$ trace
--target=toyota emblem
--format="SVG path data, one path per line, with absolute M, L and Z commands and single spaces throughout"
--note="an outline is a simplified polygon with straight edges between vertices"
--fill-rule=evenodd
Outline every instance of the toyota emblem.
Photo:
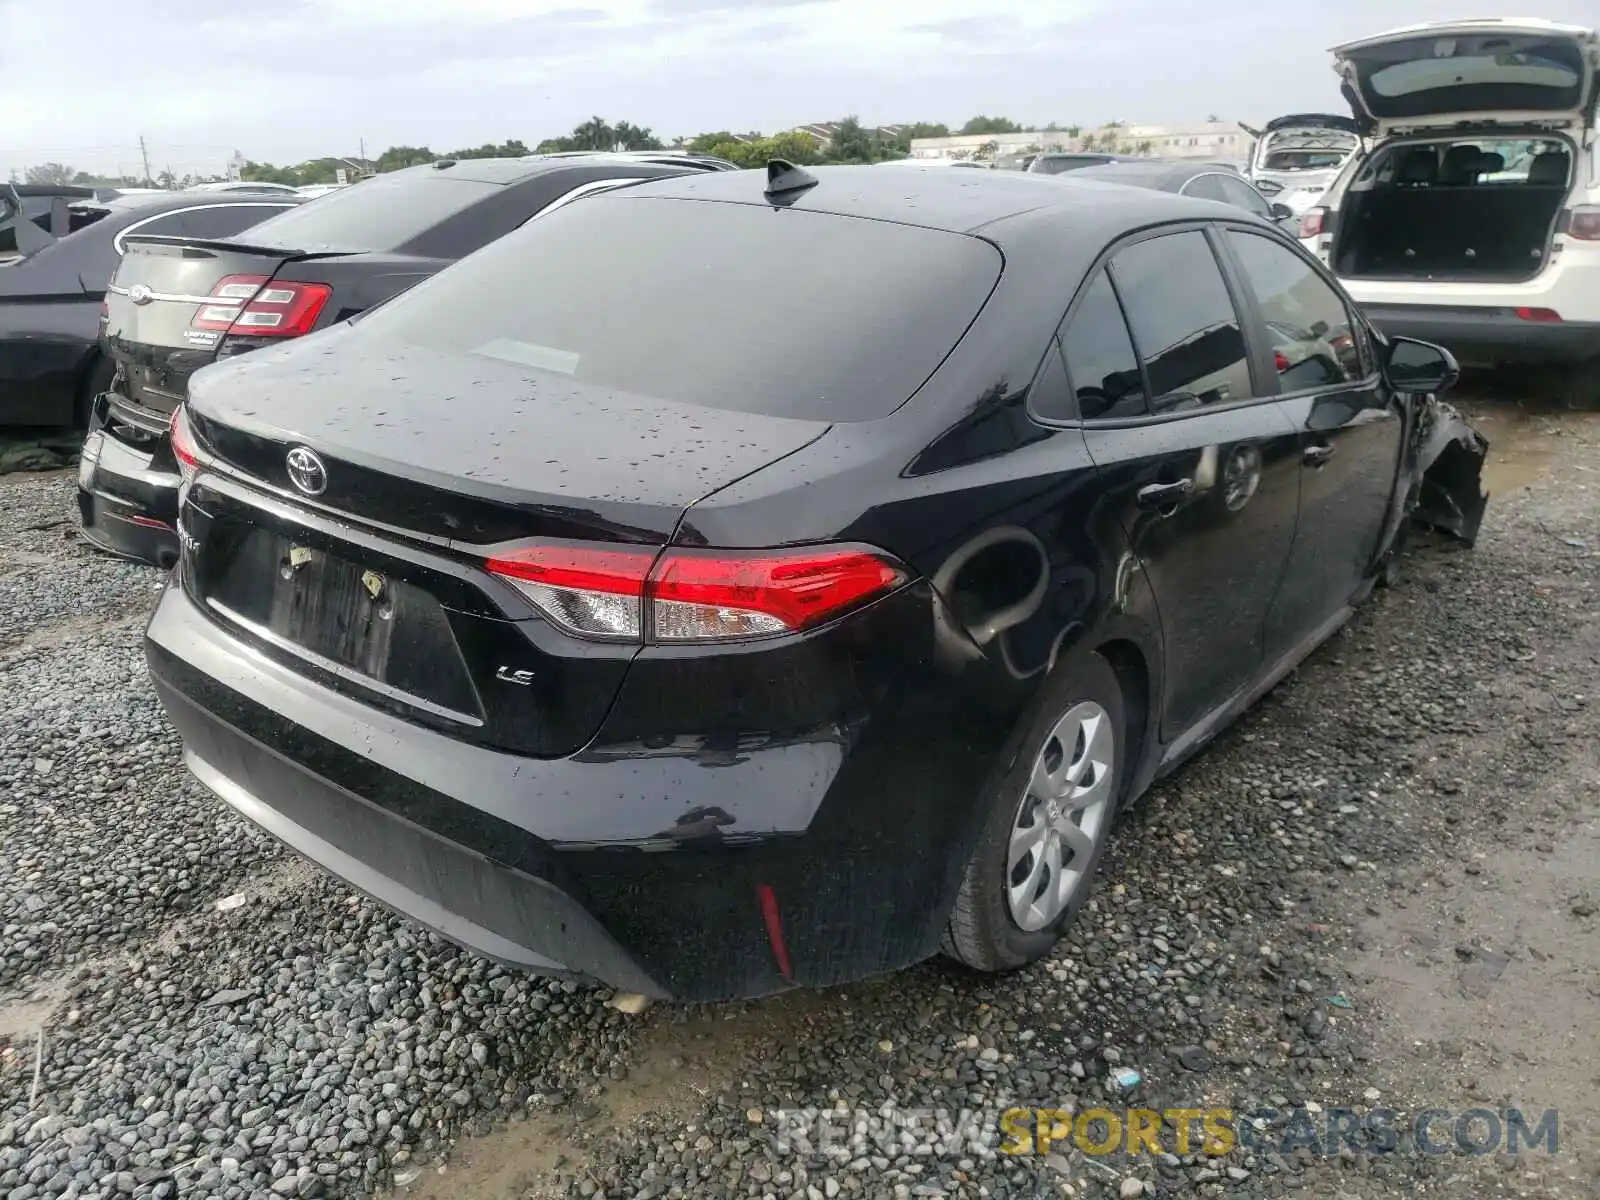
M 151 288 L 147 285 L 140 283 L 131 285 L 127 291 L 128 298 L 134 305 L 146 305 L 153 300 L 154 294 Z
M 328 481 L 326 468 L 318 455 L 307 447 L 299 446 L 290 450 L 286 457 L 287 472 L 290 480 L 299 491 L 308 496 L 320 495 L 325 489 Z

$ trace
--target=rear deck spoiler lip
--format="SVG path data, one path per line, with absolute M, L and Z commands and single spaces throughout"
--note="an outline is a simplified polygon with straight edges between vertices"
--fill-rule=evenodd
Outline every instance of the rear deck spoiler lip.
M 260 254 L 283 258 L 310 258 L 343 256 L 361 252 L 355 250 L 326 247 L 318 250 L 307 250 L 278 246 L 257 245 L 231 239 L 210 239 L 176 235 L 146 234 L 134 233 L 125 238 L 125 244 L 150 244 L 188 246 L 218 251 Z

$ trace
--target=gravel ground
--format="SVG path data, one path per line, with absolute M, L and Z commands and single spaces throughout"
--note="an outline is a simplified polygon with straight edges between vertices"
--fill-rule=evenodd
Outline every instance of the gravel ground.
M 1592 1196 L 1599 1123 L 1591 1088 L 1600 964 L 1584 894 L 1556 893 L 1517 938 L 1464 923 L 1543 895 L 1495 859 L 1514 850 L 1536 871 L 1597 819 L 1596 714 L 1587 696 L 1600 661 L 1600 423 L 1575 417 L 1490 418 L 1503 483 L 1474 553 L 1418 539 L 1405 570 L 1357 619 L 1205 754 L 1122 817 L 1099 893 L 1050 961 L 1004 979 L 975 978 L 936 962 L 892 978 L 749 1005 L 661 1009 L 627 1018 L 604 1005 L 602 994 L 504 971 L 430 937 L 290 860 L 190 784 L 147 685 L 136 642 L 157 575 L 91 555 L 67 536 L 71 481 L 61 475 L 0 480 L 0 1198 L 352 1196 L 396 1186 L 410 1197 Z M 1518 963 L 1582 954 L 1565 979 L 1582 1012 L 1542 999 L 1549 1036 L 1518 1047 L 1534 1110 L 1559 1104 L 1595 1123 L 1563 1130 L 1563 1154 L 1508 1159 L 1254 1152 L 1089 1157 L 1069 1140 L 1029 1156 L 993 1152 L 994 1116 L 1010 1105 L 1082 1108 L 1281 1108 L 1305 1101 L 1410 1112 L 1505 1103 L 1493 1022 L 1520 1021 Z M 1417 970 L 1460 971 L 1490 1010 L 1463 1011 L 1473 1036 L 1447 1048 L 1382 965 L 1431 929 L 1435 950 L 1404 951 Z M 924 1110 L 988 1113 L 990 1137 L 957 1145 L 918 1115 Z M 787 1134 L 796 1112 L 839 1111 L 837 1144 L 807 1147 Z M 1590 851 L 1564 866 L 1580 891 L 1600 885 Z M 1541 1057 L 1581 1064 L 1571 1078 L 1538 1072 Z M 1111 1079 L 1134 1067 L 1143 1078 L 1130 1092 Z

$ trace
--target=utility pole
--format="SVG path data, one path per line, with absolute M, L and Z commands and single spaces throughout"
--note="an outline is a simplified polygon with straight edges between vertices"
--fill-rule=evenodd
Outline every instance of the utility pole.
M 364 138 L 358 139 L 359 145 L 359 158 L 362 164 L 363 170 L 365 169 L 366 159 Z
M 144 137 L 141 134 L 139 141 L 144 170 L 144 176 L 143 183 L 148 187 L 152 181 L 149 159 Z

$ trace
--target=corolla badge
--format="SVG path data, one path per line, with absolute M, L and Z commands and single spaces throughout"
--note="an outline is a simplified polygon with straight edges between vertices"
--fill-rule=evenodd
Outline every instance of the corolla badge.
M 151 288 L 143 283 L 131 285 L 127 291 L 128 298 L 134 305 L 146 305 L 153 301 L 154 294 Z
M 286 457 L 286 466 L 289 479 L 299 491 L 308 496 L 320 495 L 326 488 L 328 481 L 327 471 L 320 457 L 312 450 L 303 446 L 297 446 L 289 451 Z

